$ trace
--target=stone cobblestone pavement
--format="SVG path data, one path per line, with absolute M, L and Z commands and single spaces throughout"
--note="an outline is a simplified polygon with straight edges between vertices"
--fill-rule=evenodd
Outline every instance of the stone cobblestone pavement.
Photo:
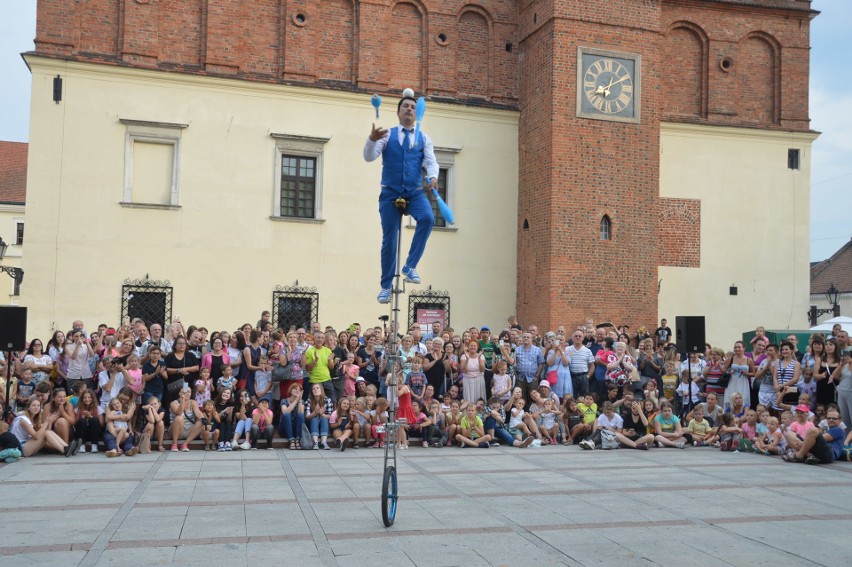
M 585 452 L 576 447 L 464 449 L 412 449 L 399 453 L 400 503 L 394 527 L 383 528 L 379 500 L 383 462 L 380 450 L 287 451 L 158 453 L 106 460 L 105 455 L 39 456 L 0 467 L 0 496 L 5 510 L 0 518 L 0 565 L 21 566 L 183 565 L 230 566 L 265 564 L 310 566 L 599 565 L 750 565 L 807 565 L 852 566 L 852 463 L 815 466 L 785 464 L 780 459 L 708 449 Z

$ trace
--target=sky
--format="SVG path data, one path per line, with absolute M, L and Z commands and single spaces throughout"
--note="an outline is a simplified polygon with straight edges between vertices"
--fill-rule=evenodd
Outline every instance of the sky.
M 813 146 L 811 183 L 811 232 L 810 239 L 811 261 L 819 261 L 829 257 L 852 237 L 852 134 L 852 80 L 849 35 L 852 30 L 852 0 L 813 0 L 812 7 L 822 13 L 811 22 L 811 59 L 810 108 L 811 128 L 822 133 Z M 0 0 L 0 140 L 28 142 L 30 74 L 19 53 L 34 50 L 36 0 Z

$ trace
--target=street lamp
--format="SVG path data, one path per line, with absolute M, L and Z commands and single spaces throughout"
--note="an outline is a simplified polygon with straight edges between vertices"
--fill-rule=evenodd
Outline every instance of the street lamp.
M 0 272 L 4 272 L 14 279 L 17 287 L 22 283 L 24 272 L 21 268 L 17 267 L 0 266 Z M 8 248 L 8 244 L 0 236 L 0 261 L 2 261 L 5 257 L 6 252 Z
M 825 309 L 818 309 L 816 305 L 811 305 L 809 315 L 812 326 L 816 326 L 818 317 L 821 315 L 828 313 L 832 313 L 834 317 L 840 317 L 840 307 L 838 303 L 838 299 L 839 291 L 832 283 L 826 293 L 826 296 L 830 307 Z M 0 246 L 2 246 L 2 240 L 0 240 Z M 2 248 L 0 248 L 0 253 L 2 255 Z M 0 255 L 0 260 L 3 257 Z

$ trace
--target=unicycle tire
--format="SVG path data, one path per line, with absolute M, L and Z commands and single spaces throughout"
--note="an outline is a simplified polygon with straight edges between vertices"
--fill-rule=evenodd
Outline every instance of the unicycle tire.
M 394 522 L 397 505 L 398 494 L 397 489 L 397 474 L 394 466 L 390 465 L 385 468 L 382 486 L 382 499 L 381 503 L 382 509 L 382 518 L 385 527 L 390 527 Z

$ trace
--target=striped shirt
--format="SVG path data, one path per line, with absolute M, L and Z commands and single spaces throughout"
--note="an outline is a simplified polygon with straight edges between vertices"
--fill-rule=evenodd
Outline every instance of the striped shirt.
M 582 346 L 578 349 L 572 344 L 569 348 L 567 353 L 569 356 L 570 363 L 569 367 L 572 374 L 588 374 L 590 365 L 594 365 L 594 356 L 591 351 L 591 350 L 584 346 Z

